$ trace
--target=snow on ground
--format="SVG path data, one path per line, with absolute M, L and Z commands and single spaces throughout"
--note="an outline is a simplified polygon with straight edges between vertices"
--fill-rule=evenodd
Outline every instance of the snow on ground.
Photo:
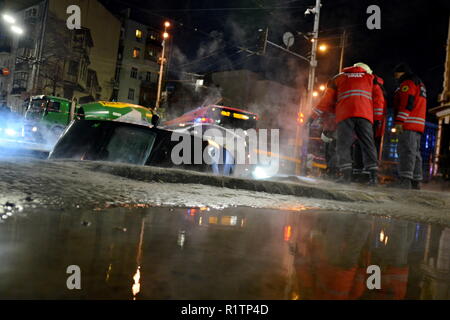
M 391 189 L 384 187 L 371 188 L 354 186 L 346 187 L 329 182 L 292 179 L 286 182 L 245 180 L 235 178 L 215 176 L 183 170 L 136 166 L 113 163 L 81 161 L 36 160 L 21 158 L 0 159 L 0 204 L 8 202 L 20 207 L 44 207 L 66 210 L 74 208 L 91 208 L 96 210 L 111 206 L 132 205 L 146 205 L 191 207 L 206 206 L 214 208 L 222 208 L 234 206 L 248 206 L 260 208 L 271 208 L 300 211 L 310 208 L 316 208 L 338 210 L 342 212 L 356 212 L 400 218 L 414 221 L 436 223 L 450 226 L 450 197 L 448 193 L 424 191 L 406 191 Z

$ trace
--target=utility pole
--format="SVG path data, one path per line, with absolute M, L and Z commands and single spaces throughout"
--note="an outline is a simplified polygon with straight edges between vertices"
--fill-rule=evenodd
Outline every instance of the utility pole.
M 42 57 L 45 37 L 48 18 L 49 4 L 49 0 L 46 0 L 44 6 L 44 13 L 41 24 L 40 33 L 40 37 L 35 48 L 36 61 L 34 62 L 32 70 L 32 74 L 31 93 L 36 94 L 35 90 L 37 89 L 37 85 L 40 74 L 40 65 L 42 62 Z
M 308 81 L 306 105 L 302 103 L 303 99 L 300 102 L 297 116 L 303 121 L 304 113 L 303 109 L 312 110 L 312 103 L 315 80 L 315 72 L 317 65 L 317 58 L 316 60 L 317 53 L 319 30 L 319 24 L 321 0 L 316 0 L 315 7 L 306 10 L 305 15 L 310 14 L 315 14 L 313 31 L 311 40 L 312 42 L 311 57 L 310 59 L 289 50 L 268 40 L 268 29 L 262 30 L 260 28 L 258 36 L 257 52 L 252 52 L 261 55 L 265 54 L 267 44 L 268 44 L 294 56 L 306 61 L 310 64 Z M 305 171 L 306 167 L 306 154 L 300 150 L 307 148 L 309 137 L 309 132 L 306 131 L 304 127 L 299 125 L 297 125 L 294 149 L 294 157 L 302 159 L 296 163 L 295 173 L 298 175 L 301 174 L 301 170 Z M 301 144 L 301 137 L 303 137 L 303 144 Z M 247 49 L 241 48 L 243 50 L 251 52 Z
M 340 59 L 339 68 L 339 72 L 342 72 L 343 66 L 343 62 L 345 49 L 346 41 L 346 31 L 344 28 L 344 30 L 341 37 L 341 42 L 340 46 L 341 48 Z
M 159 74 L 157 92 L 156 102 L 154 111 L 156 112 L 157 110 L 160 106 L 161 95 L 162 85 L 162 79 L 164 75 L 163 72 L 165 56 L 166 40 L 169 36 L 168 32 L 167 34 L 167 30 L 170 26 L 170 24 L 167 20 L 164 24 L 164 29 L 162 45 L 161 61 Z
M 312 107 L 313 94 L 315 81 L 315 73 L 317 65 L 317 58 L 316 60 L 318 43 L 319 27 L 320 10 L 321 4 L 321 0 L 316 0 L 316 4 L 314 8 L 309 12 L 315 14 L 314 24 L 312 36 L 312 43 L 310 65 L 308 81 L 307 94 L 307 100 L 306 109 L 311 111 Z M 296 173 L 297 175 L 301 174 L 301 171 L 306 172 L 306 167 L 307 155 L 303 151 L 308 145 L 309 136 L 309 132 L 304 132 L 306 131 L 303 127 L 303 130 L 297 130 L 297 133 L 295 141 L 295 149 L 296 153 L 295 155 L 297 158 L 298 149 L 301 145 L 300 154 L 301 162 L 296 162 Z M 304 143 L 300 144 L 301 136 L 303 136 L 303 142 Z M 300 105 L 299 113 L 303 111 Z
M 161 91 L 163 74 L 163 69 L 165 53 L 165 38 L 162 42 L 162 51 L 160 68 L 158 80 L 157 94 L 157 98 L 156 102 L 155 111 L 160 107 Z

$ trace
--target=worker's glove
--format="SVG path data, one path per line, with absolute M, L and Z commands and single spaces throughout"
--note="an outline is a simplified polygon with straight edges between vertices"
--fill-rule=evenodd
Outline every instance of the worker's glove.
M 401 124 L 396 124 L 394 128 L 395 128 L 395 132 L 396 134 L 400 134 L 403 133 L 404 129 L 403 130 L 403 125 Z
M 323 131 L 321 135 L 321 140 L 325 143 L 330 143 L 334 140 L 333 139 L 330 134 L 329 132 L 325 131 Z

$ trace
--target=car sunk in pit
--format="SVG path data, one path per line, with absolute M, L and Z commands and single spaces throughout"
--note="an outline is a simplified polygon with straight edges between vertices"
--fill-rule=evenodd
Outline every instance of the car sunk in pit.
M 242 177 L 250 177 L 256 164 L 252 162 L 252 157 L 256 159 L 256 150 L 250 150 L 252 135 L 247 133 L 251 130 L 255 132 L 257 126 L 258 116 L 254 113 L 236 108 L 216 105 L 209 105 L 198 108 L 186 113 L 179 117 L 165 122 L 164 127 L 169 130 L 188 133 L 197 137 L 208 140 L 212 144 L 216 144 L 222 148 L 224 163 L 214 168 L 214 172 L 226 175 L 230 175 Z
M 62 135 L 49 155 L 49 159 L 65 159 L 99 161 L 116 162 L 137 165 L 146 165 L 170 168 L 178 168 L 210 173 L 219 173 L 212 168 L 223 161 L 219 155 L 224 153 L 222 148 L 190 134 L 184 133 L 176 133 L 168 130 L 157 128 L 158 117 L 153 117 L 153 125 L 144 125 L 127 122 L 103 120 L 77 120 L 72 122 Z M 194 154 L 202 153 L 201 162 Z M 181 163 L 177 161 L 173 156 L 184 159 Z M 182 143 L 184 148 L 179 147 Z
M 166 129 L 176 132 L 189 134 L 203 140 L 207 140 L 210 145 L 214 145 L 222 150 L 223 163 L 219 164 L 214 164 L 212 168 L 214 173 L 242 177 L 250 176 L 253 165 L 250 164 L 250 159 L 251 153 L 249 149 L 250 145 L 248 141 L 247 131 L 242 129 L 238 130 L 233 130 L 211 123 L 192 123 L 182 126 L 175 125 L 163 127 Z M 243 153 L 243 156 L 244 163 L 239 162 L 238 154 Z

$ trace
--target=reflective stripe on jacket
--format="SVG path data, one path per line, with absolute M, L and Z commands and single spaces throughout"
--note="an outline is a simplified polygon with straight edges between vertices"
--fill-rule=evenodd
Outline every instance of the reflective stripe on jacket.
M 409 75 L 402 79 L 400 87 L 396 90 L 394 98 L 394 109 L 396 113 L 395 122 L 397 124 L 402 124 L 404 130 L 409 130 L 423 133 L 425 128 L 426 116 L 426 90 L 424 84 L 417 77 Z

